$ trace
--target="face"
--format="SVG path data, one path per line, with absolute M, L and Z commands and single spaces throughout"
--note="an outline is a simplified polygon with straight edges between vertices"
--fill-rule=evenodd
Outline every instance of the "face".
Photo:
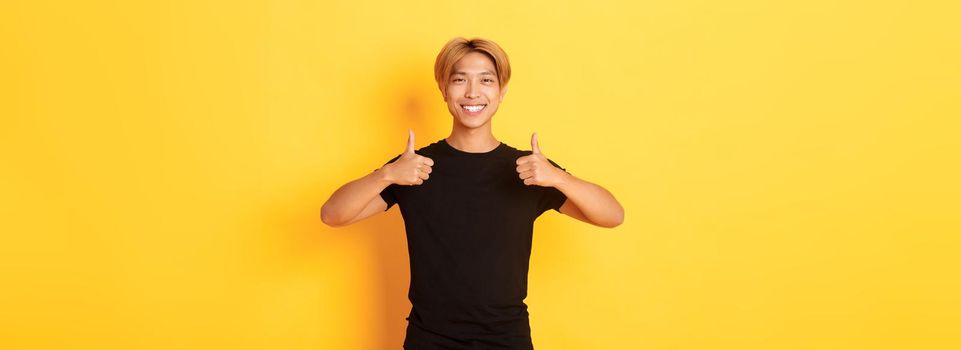
M 477 128 L 489 123 L 506 93 L 506 86 L 502 88 L 499 83 L 494 62 L 486 54 L 479 52 L 470 52 L 454 64 L 447 86 L 445 101 L 455 122 L 472 129 Z

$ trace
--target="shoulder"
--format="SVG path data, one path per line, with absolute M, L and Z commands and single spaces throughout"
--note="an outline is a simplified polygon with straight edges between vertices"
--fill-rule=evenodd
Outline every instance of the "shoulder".
M 428 145 L 415 150 L 415 153 L 423 156 L 432 157 L 437 155 L 441 150 L 440 139 Z
M 503 143 L 503 150 L 502 154 L 509 157 L 520 157 L 532 154 L 532 151 L 528 150 L 520 150 L 506 143 Z
M 514 159 L 526 156 L 530 155 L 534 152 L 531 150 L 520 150 L 514 147 L 510 146 L 505 143 L 505 155 Z M 565 168 L 556 162 L 551 158 L 546 159 L 554 166 L 566 171 L 566 168 Z

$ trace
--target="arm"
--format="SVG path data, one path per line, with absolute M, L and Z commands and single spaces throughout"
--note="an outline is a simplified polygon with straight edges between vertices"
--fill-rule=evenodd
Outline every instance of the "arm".
M 602 227 L 613 228 L 624 222 L 624 211 L 622 207 L 609 191 L 600 186 L 578 178 L 562 170 L 559 174 L 560 180 L 554 187 L 564 193 L 568 198 L 560 208 L 560 212 L 572 217 Z
M 387 177 L 384 166 L 365 176 L 347 183 L 336 190 L 321 208 L 321 220 L 326 224 L 332 227 L 345 226 L 385 210 L 387 205 L 379 195 L 381 191 L 391 184 Z
M 387 204 L 379 193 L 392 184 L 405 185 L 420 185 L 429 178 L 429 174 L 432 170 L 433 163 L 432 159 L 416 154 L 414 150 L 414 133 L 410 129 L 409 137 L 405 151 L 392 162 L 359 179 L 350 182 L 338 188 L 324 204 L 321 209 L 321 220 L 326 224 L 333 227 L 345 226 L 386 210 Z
M 624 219 L 624 211 L 622 207 L 609 191 L 595 184 L 580 179 L 565 171 L 554 166 L 547 157 L 540 152 L 536 133 L 534 133 L 531 140 L 532 154 L 516 159 L 518 176 L 523 180 L 525 185 L 535 185 L 545 187 L 555 187 L 568 198 L 559 209 L 560 212 L 582 221 L 603 227 L 612 228 L 621 224 Z

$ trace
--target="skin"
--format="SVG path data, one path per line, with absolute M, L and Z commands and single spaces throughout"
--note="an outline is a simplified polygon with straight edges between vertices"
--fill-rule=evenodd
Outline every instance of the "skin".
M 455 63 L 450 78 L 447 82 L 444 98 L 453 119 L 451 134 L 445 139 L 452 147 L 465 152 L 487 152 L 496 148 L 500 143 L 492 134 L 491 121 L 507 91 L 507 86 L 500 87 L 494 63 L 485 53 L 471 52 Z M 322 207 L 321 218 L 324 223 L 332 227 L 346 226 L 386 210 L 387 205 L 378 193 L 391 184 L 417 186 L 428 180 L 434 164 L 433 160 L 415 153 L 415 139 L 413 131 L 409 129 L 409 137 L 404 151 L 398 159 L 365 176 L 347 183 L 336 190 Z M 518 177 L 528 186 L 555 187 L 566 195 L 567 199 L 559 209 L 561 213 L 587 223 L 602 227 L 614 228 L 624 221 L 624 210 L 610 192 L 600 186 L 576 177 L 552 165 L 539 148 L 537 134 L 533 132 L 531 142 L 532 154 L 516 159 Z M 461 105 L 474 105 L 487 104 L 479 115 L 473 116 L 467 114 Z

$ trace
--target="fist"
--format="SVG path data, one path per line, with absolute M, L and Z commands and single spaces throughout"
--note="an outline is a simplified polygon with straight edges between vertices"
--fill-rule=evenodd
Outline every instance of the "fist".
M 434 163 L 432 159 L 419 155 L 414 152 L 414 134 L 412 130 L 409 130 L 409 138 L 405 150 L 398 159 L 391 163 L 384 166 L 387 178 L 392 184 L 405 185 L 420 185 L 429 178 Z
M 532 150 L 532 154 L 518 158 L 516 161 L 517 166 L 516 170 L 520 179 L 522 179 L 525 185 L 536 185 L 546 187 L 553 187 L 561 182 L 563 170 L 556 167 L 548 161 L 547 157 L 541 153 L 538 145 L 536 133 L 533 132 L 531 142 Z

